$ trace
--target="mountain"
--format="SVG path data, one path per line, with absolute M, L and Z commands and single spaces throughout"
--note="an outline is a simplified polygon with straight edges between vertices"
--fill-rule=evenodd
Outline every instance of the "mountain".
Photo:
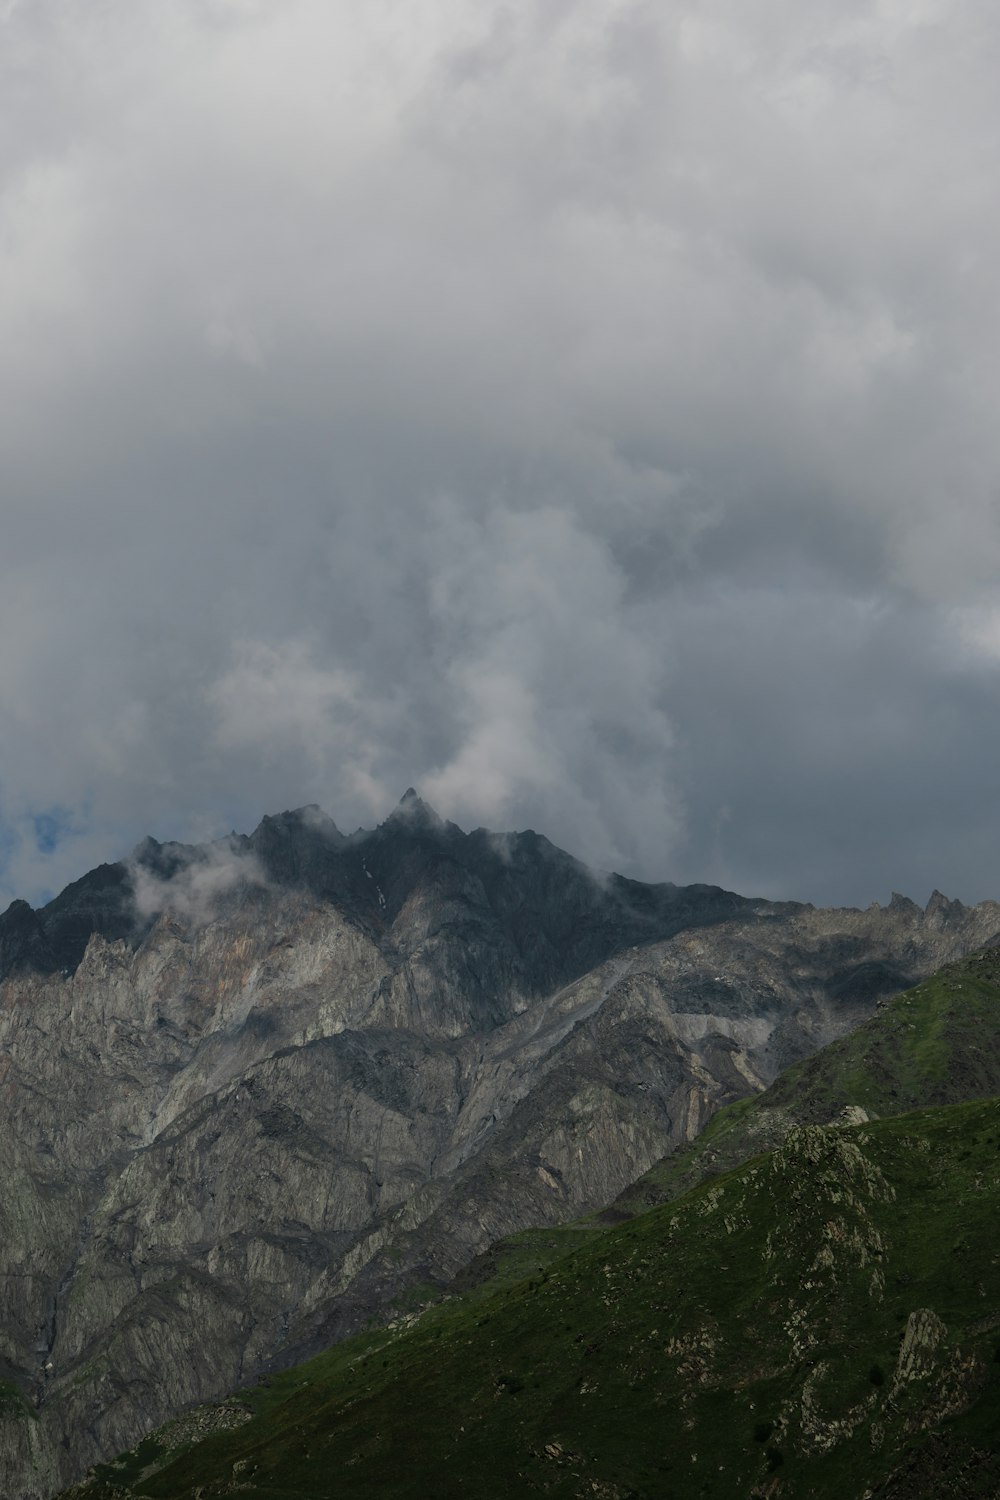
M 838 1041 L 782 1073 L 769 1089 L 720 1111 L 696 1141 L 665 1158 L 619 1196 L 615 1208 L 627 1211 L 669 1200 L 711 1173 L 718 1173 L 780 1143 L 793 1126 L 829 1122 L 840 1118 L 893 1116 L 918 1107 L 1000 1096 L 1000 952 L 994 945 L 944 967 L 915 988 L 890 1001 L 881 1001 L 874 1016 Z
M 802 1500 L 986 1500 L 1000 1492 L 996 1413 L 1000 1392 L 1000 1261 L 995 1240 L 1000 1194 L 1000 1098 L 964 1098 L 997 1088 L 1000 1051 L 1000 955 L 993 949 L 949 969 L 896 1000 L 854 1034 L 786 1072 L 760 1097 L 719 1114 L 743 1127 L 751 1115 L 784 1119 L 780 1145 L 612 1228 L 597 1218 L 550 1235 L 535 1232 L 501 1250 L 500 1275 L 387 1331 L 357 1337 L 208 1411 L 181 1418 L 72 1492 L 72 1500 L 133 1496 L 182 1500 L 241 1492 L 261 1500 L 491 1498 L 519 1494 L 647 1500 L 666 1496 Z M 874 1121 L 859 1104 L 843 1105 L 855 1091 L 897 1113 Z M 923 1093 L 945 1103 L 913 1112 L 913 1098 Z M 548 1238 L 576 1247 L 552 1255 Z M 832 1109 L 837 1123 L 815 1123 Z
M 316 807 L 265 819 L 254 833 L 199 847 L 145 841 L 128 861 L 94 870 L 37 913 L 17 902 L 0 919 L 0 1161 L 9 1191 L 0 1205 L 0 1457 L 12 1500 L 39 1500 L 191 1403 L 206 1401 L 438 1293 L 502 1237 L 599 1208 L 704 1126 L 718 1108 L 768 1085 L 782 1069 L 856 1026 L 887 996 L 1000 934 L 1000 906 L 966 907 L 935 897 L 924 911 L 902 898 L 861 913 L 747 899 L 709 886 L 648 885 L 590 871 L 536 834 L 462 833 L 410 793 L 380 828 L 346 836 Z

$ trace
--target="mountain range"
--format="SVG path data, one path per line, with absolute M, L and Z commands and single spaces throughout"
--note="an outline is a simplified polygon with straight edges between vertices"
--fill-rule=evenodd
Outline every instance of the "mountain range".
M 935 893 L 925 909 L 901 897 L 861 912 L 749 899 L 709 886 L 648 885 L 589 870 L 536 834 L 462 833 L 409 792 L 381 827 L 346 836 L 316 807 L 265 819 L 253 834 L 199 847 L 144 841 L 128 860 L 93 871 L 37 912 L 18 901 L 0 918 L 0 1150 L 8 1191 L 0 1208 L 0 1457 L 11 1500 L 42 1500 L 184 1411 L 244 1387 L 275 1412 L 289 1396 L 294 1366 L 324 1349 L 325 1371 L 358 1371 L 357 1334 L 378 1350 L 401 1347 L 399 1331 L 369 1331 L 428 1308 L 405 1338 L 440 1341 L 488 1297 L 551 1299 L 550 1279 L 529 1293 L 512 1290 L 524 1258 L 599 1254 L 596 1236 L 618 1236 L 610 1261 L 704 1187 L 705 1174 L 732 1171 L 733 1213 L 705 1212 L 703 1273 L 681 1261 L 718 1285 L 718 1224 L 747 1219 L 745 1261 L 759 1273 L 763 1246 L 815 1155 L 846 1133 L 888 1185 L 908 1149 L 882 1116 L 929 1104 L 974 1111 L 957 1133 L 989 1141 L 989 1106 L 966 1101 L 998 1092 L 992 1034 L 941 1000 L 929 975 L 1000 938 L 1000 905 L 966 908 Z M 582 1440 L 555 1436 L 530 1485 L 561 1494 L 659 1494 L 649 1477 L 594 1473 L 595 1489 L 581 1490 Z M 404 1492 L 358 1460 L 356 1494 L 452 1493 L 483 1454 L 470 1446 L 448 1481 L 438 1477 Z M 780 1494 L 796 1448 L 787 1390 L 766 1420 L 783 1438 L 748 1451 L 781 1453 L 783 1463 L 750 1480 Z M 499 1417 L 531 1384 L 508 1358 L 489 1409 Z M 761 1196 L 741 1162 L 770 1149 L 768 1216 L 747 1206 Z M 323 1494 L 234 1477 L 234 1458 L 223 1483 L 260 1494 Z M 888 1196 L 856 1210 L 885 1239 Z M 374 1402 L 417 1399 L 389 1389 L 399 1370 L 380 1352 L 388 1373 Z M 911 1019 L 889 998 L 924 980 Z M 536 1425 L 542 1455 L 545 1397 L 519 1401 Z M 870 1231 L 852 1218 L 842 1231 L 851 1246 Z M 569 1366 L 553 1357 L 550 1396 Z

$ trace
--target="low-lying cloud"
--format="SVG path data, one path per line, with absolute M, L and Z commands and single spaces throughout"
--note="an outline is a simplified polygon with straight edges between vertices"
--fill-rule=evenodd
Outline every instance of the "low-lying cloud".
M 128 867 L 136 915 L 142 920 L 168 913 L 198 927 L 205 925 L 217 914 L 220 901 L 238 889 L 246 887 L 265 887 L 268 883 L 265 873 L 253 852 L 221 842 L 200 847 L 170 875 L 161 874 L 140 859 L 130 859 Z
M 0 412 L 4 521 L 0 618 L 0 879 L 7 893 L 36 899 L 141 837 L 210 838 L 286 807 L 319 801 L 345 829 L 383 817 L 409 783 L 459 823 L 536 827 L 587 860 L 650 878 L 717 879 L 747 891 L 856 902 L 939 886 L 968 900 L 999 891 L 994 870 L 997 647 L 997 352 L 989 312 L 998 298 L 995 99 L 1000 23 L 981 2 L 799 6 L 768 0 L 657 7 L 640 0 L 463 6 L 440 0 L 328 7 L 317 0 L 114 0 L 96 10 L 42 0 L 0 12 Z

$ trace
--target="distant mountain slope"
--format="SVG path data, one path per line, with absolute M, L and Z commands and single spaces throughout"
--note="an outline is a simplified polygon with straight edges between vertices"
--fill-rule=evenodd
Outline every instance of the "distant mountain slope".
M 844 1037 L 782 1073 L 766 1091 L 720 1111 L 697 1141 L 666 1158 L 620 1196 L 616 1207 L 634 1210 L 678 1195 L 710 1172 L 724 1171 L 757 1152 L 777 1145 L 793 1125 L 830 1122 L 861 1109 L 872 1118 L 898 1114 L 916 1107 L 1000 1096 L 1000 949 L 993 946 L 947 966 L 916 987 L 879 1007 L 874 1016 Z
M 1000 1102 L 993 1100 L 933 1109 L 861 1126 L 795 1126 L 779 1149 L 625 1224 L 512 1288 L 432 1309 L 411 1328 L 350 1342 L 242 1397 L 227 1409 L 179 1424 L 71 1493 L 78 1500 L 140 1495 L 162 1500 L 202 1500 L 238 1492 L 257 1499 L 497 1500 L 512 1495 L 658 1500 L 664 1496 L 804 1500 L 918 1500 L 996 1496 L 1000 1483 L 996 1412 L 1000 1394 L 1000 1262 L 995 1234 L 1000 1206 Z M 232 1427 L 189 1447 L 199 1423 Z
M 591 872 L 535 834 L 462 833 L 410 794 L 380 829 L 345 836 L 315 807 L 264 819 L 254 834 L 200 847 L 146 842 L 126 865 L 101 867 L 36 914 L 18 905 L 0 919 L 0 1173 L 0 1372 L 11 1398 L 0 1404 L 0 1465 L 12 1500 L 38 1500 L 176 1411 L 317 1350 L 403 1305 L 433 1298 L 496 1240 L 533 1225 L 556 1225 L 606 1203 L 672 1148 L 693 1138 L 719 1107 L 762 1088 L 783 1068 L 866 1019 L 880 999 L 1000 933 L 1000 906 L 962 907 L 935 897 L 924 912 L 903 899 L 859 913 L 751 900 L 710 887 L 649 886 Z

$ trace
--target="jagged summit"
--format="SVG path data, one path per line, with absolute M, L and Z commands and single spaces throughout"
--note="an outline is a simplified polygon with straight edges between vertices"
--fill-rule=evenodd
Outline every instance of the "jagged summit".
M 275 834 L 292 837 L 307 831 L 335 843 L 342 843 L 345 837 L 330 816 L 315 802 L 279 814 L 265 815 L 250 837 L 251 842 L 259 836 L 263 838 Z
M 403 825 L 424 830 L 443 830 L 447 828 L 457 828 L 457 825 L 447 823 L 440 816 L 437 811 L 422 799 L 413 787 L 409 787 L 380 828 Z
M 414 899 L 451 914 L 457 930 L 517 914 L 518 946 L 531 948 L 536 984 L 554 980 L 571 952 L 570 975 L 624 944 L 654 941 L 685 927 L 712 924 L 741 913 L 789 915 L 800 909 L 795 903 L 759 903 L 707 885 L 648 884 L 592 870 L 533 830 L 500 834 L 481 827 L 469 833 L 444 818 L 410 785 L 381 825 L 345 836 L 327 813 L 315 803 L 264 816 L 250 835 L 234 833 L 202 845 L 145 837 L 125 860 L 90 871 L 37 912 L 17 901 L 0 918 L 0 978 L 18 968 L 74 973 L 94 933 L 138 946 L 160 910 L 202 921 L 250 901 L 258 904 L 280 891 L 302 890 L 337 908 L 366 931 L 388 932 Z M 935 891 L 924 910 L 896 892 L 885 912 L 896 921 L 950 928 L 965 920 L 966 908 Z M 554 944 L 564 955 L 558 964 L 544 959 Z
M 125 863 L 130 868 L 138 868 L 149 872 L 162 881 L 173 879 L 183 870 L 195 863 L 208 857 L 208 849 L 218 846 L 185 844 L 177 841 L 160 841 L 148 834 L 134 848 Z M 230 841 L 219 841 L 227 846 Z M 234 834 L 230 839 L 239 839 Z
M 316 803 L 263 817 L 250 836 L 235 833 L 203 845 L 143 838 L 127 859 L 89 873 L 35 914 L 25 904 L 0 917 L 0 977 L 24 966 L 42 973 L 75 972 L 93 935 L 124 940 L 137 949 L 161 912 L 204 924 L 251 903 L 256 909 L 282 892 L 305 891 L 369 933 L 386 933 L 415 900 L 481 948 L 484 928 L 514 922 L 529 990 L 571 977 L 624 943 L 662 938 L 683 925 L 720 921 L 750 905 L 743 898 L 708 887 L 690 889 L 688 900 L 674 887 L 604 879 L 535 832 L 497 835 L 481 828 L 471 835 L 444 819 L 410 787 L 380 826 L 347 837 Z
M 951 899 L 935 888 L 930 897 L 925 908 L 925 918 L 937 918 L 941 923 L 959 921 L 967 909 L 959 899 Z
M 938 924 L 959 921 L 968 909 L 960 900 L 947 897 L 939 889 L 935 888 L 923 909 L 909 897 L 893 891 L 888 905 L 884 910 L 899 917 L 907 917 L 918 920 L 925 919 L 932 920 Z

